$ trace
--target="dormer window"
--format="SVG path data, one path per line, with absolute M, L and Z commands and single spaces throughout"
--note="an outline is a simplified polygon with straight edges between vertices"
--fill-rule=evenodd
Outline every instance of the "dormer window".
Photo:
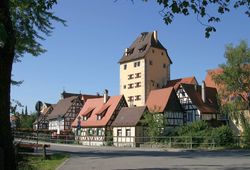
M 142 52 L 146 49 L 147 45 L 145 45 L 138 50 L 140 52 Z
M 97 114 L 97 120 L 101 120 L 102 117 L 100 113 L 98 116 Z
M 87 116 L 83 116 L 83 121 L 85 121 L 89 118 Z

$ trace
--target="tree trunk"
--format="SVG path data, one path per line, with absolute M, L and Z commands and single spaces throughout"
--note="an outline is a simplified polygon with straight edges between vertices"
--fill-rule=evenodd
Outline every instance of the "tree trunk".
M 9 8 L 9 1 L 7 0 L 1 0 L 0 3 L 0 22 L 4 27 L 7 34 L 7 38 L 5 42 L 3 47 L 0 47 L 0 139 L 0 147 L 3 151 L 3 164 L 5 170 L 14 170 L 18 168 L 16 168 L 15 155 L 13 145 L 13 139 L 11 131 L 10 120 L 10 94 L 11 74 L 13 61 L 14 57 L 15 45 L 15 36 L 12 23 L 11 20 Z

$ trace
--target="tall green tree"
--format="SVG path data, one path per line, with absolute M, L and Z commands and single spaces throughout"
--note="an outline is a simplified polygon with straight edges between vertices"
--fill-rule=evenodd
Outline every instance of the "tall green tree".
M 195 18 L 200 24 L 204 26 L 205 30 L 205 37 L 207 38 L 211 35 L 209 34 L 216 31 L 215 24 L 221 21 L 221 16 L 224 14 L 229 12 L 234 9 L 242 8 L 242 10 L 238 10 L 246 14 L 246 16 L 250 17 L 250 1 L 248 0 L 177 0 L 156 0 L 156 1 L 162 8 L 163 9 L 159 12 L 162 16 L 164 21 L 167 25 L 172 23 L 175 17 L 175 16 L 180 15 L 187 16 L 191 14 L 194 14 Z M 142 0 L 146 2 L 149 0 Z
M 57 21 L 64 24 L 66 22 L 53 14 L 52 7 L 58 2 L 54 0 L 1 0 L 0 3 L 0 95 L 0 137 L 1 135 L 0 144 L 0 150 L 2 151 L 4 158 L 3 164 L 5 170 L 16 169 L 15 158 L 13 146 L 13 138 L 11 134 L 10 121 L 10 99 L 11 77 L 12 68 L 14 61 L 20 61 L 21 57 L 23 57 L 25 53 L 29 53 L 35 56 L 38 56 L 46 51 L 39 42 L 40 41 L 46 39 L 43 37 L 49 36 L 54 28 L 52 21 Z
M 240 119 L 244 119 L 246 110 L 250 111 L 250 49 L 245 41 L 241 41 L 239 45 L 235 46 L 231 44 L 226 46 L 225 56 L 226 60 L 226 63 L 220 65 L 220 68 L 224 71 L 220 74 L 216 74 L 212 76 L 216 83 L 220 87 L 219 95 L 220 93 L 220 98 L 222 102 L 222 112 L 229 115 L 230 118 L 239 122 Z M 245 120 L 241 120 L 242 123 L 246 122 Z
M 28 113 L 27 104 L 25 107 L 25 114 L 27 117 Z

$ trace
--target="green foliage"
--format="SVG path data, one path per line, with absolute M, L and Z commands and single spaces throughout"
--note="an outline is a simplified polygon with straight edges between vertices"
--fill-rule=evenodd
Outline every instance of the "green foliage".
M 61 19 L 55 15 L 51 10 L 52 10 L 53 5 L 57 4 L 57 0 L 21 0 L 23 1 L 17 0 L 10 0 L 10 13 L 16 36 L 15 52 L 16 56 L 15 57 L 16 61 L 20 61 L 19 57 L 22 57 L 25 53 L 29 53 L 33 55 L 33 56 L 37 56 L 46 51 L 42 46 L 42 44 L 38 41 L 45 40 L 44 36 L 50 36 L 54 28 L 53 25 L 53 21 L 59 22 L 65 25 L 65 20 Z
M 228 45 L 225 52 L 226 63 L 220 65 L 220 68 L 224 71 L 220 74 L 211 75 L 216 83 L 220 86 L 219 96 L 222 101 L 221 112 L 230 116 L 234 120 L 239 121 L 241 115 L 243 114 L 244 110 L 249 110 L 250 104 L 250 98 L 249 94 L 250 90 L 250 49 L 245 41 L 241 41 L 239 45 L 234 47 L 232 44 Z
M 215 143 L 217 144 L 215 145 L 222 146 L 228 146 L 232 145 L 234 140 L 233 137 L 233 133 L 231 129 L 229 128 L 231 127 L 226 126 L 222 126 L 217 128 L 212 129 L 211 137 L 213 138 Z
M 184 126 L 179 127 L 178 132 L 177 132 L 179 136 L 206 136 L 208 131 L 210 131 L 210 127 L 208 125 L 205 121 L 195 121 L 195 122 L 188 124 Z
M 18 120 L 19 122 L 17 124 L 17 128 L 33 128 L 33 124 L 36 119 L 36 118 L 35 114 L 30 114 L 32 115 L 20 115 Z
M 163 17 L 164 22 L 168 25 L 172 23 L 174 19 L 174 18 L 177 14 L 186 16 L 191 14 L 195 14 L 194 15 L 198 22 L 202 24 L 205 28 L 205 37 L 208 38 L 212 32 L 216 32 L 215 26 L 214 25 L 222 20 L 220 18 L 222 14 L 229 13 L 232 8 L 236 9 L 241 7 L 245 7 L 245 13 L 249 18 L 250 16 L 250 5 L 249 0 L 239 0 L 235 1 L 227 0 L 204 0 L 200 1 L 190 0 L 192 1 L 186 0 L 156 0 L 156 1 L 159 5 L 163 7 L 163 8 L 160 12 L 160 13 Z M 143 0 L 143 1 L 147 2 L 149 0 Z
M 166 124 L 165 121 L 163 114 L 159 113 L 160 112 L 156 112 L 150 113 L 152 112 L 147 112 L 144 114 L 144 118 L 142 122 L 142 123 L 147 126 L 147 128 L 146 132 L 149 137 L 154 141 L 157 141 L 156 137 L 159 137 L 164 135 L 165 131 Z
M 57 153 L 50 156 L 48 160 L 44 160 L 42 156 L 32 155 L 24 155 L 20 156 L 21 159 L 19 160 L 18 165 L 18 169 L 21 170 L 51 170 L 55 169 L 64 161 L 70 156 L 66 154 Z

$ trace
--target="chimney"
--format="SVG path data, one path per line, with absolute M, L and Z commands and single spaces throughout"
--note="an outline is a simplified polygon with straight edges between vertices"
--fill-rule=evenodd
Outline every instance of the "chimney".
M 61 94 L 61 99 L 64 99 L 65 97 L 65 93 L 66 93 L 64 89 L 63 92 Z
M 104 91 L 103 100 L 104 98 L 104 103 L 107 103 L 109 97 L 108 94 L 108 90 L 106 88 Z
M 125 48 L 125 55 L 128 55 L 129 48 Z
M 202 100 L 205 104 L 206 100 L 206 88 L 205 81 L 202 81 L 202 89 L 201 94 L 202 92 L 201 96 L 202 94 Z
M 157 42 L 158 40 L 157 33 L 156 29 L 154 32 L 153 30 L 153 36 L 155 41 Z
M 100 96 L 100 93 L 98 92 L 96 92 L 96 96 Z

